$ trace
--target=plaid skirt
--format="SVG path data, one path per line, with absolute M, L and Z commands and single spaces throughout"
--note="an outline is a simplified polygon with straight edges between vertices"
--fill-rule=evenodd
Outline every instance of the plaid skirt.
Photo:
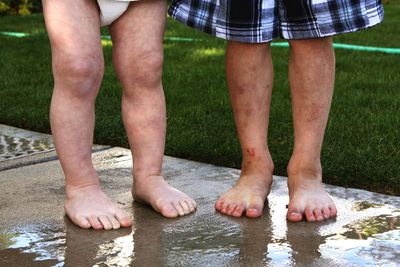
M 276 38 L 293 39 L 305 39 L 323 37 L 356 31 L 374 26 L 383 20 L 383 8 L 381 0 L 172 0 L 168 12 L 171 17 L 189 26 L 224 39 L 241 42 L 256 43 L 268 42 Z

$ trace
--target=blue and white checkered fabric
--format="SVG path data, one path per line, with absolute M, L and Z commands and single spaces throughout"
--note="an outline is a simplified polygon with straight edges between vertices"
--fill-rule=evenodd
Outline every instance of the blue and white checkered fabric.
M 168 11 L 169 15 L 177 20 L 197 29 L 228 40 L 253 43 L 268 42 L 276 38 L 293 39 L 305 39 L 323 37 L 356 31 L 374 26 L 383 20 L 383 8 L 381 0 L 173 0 Z

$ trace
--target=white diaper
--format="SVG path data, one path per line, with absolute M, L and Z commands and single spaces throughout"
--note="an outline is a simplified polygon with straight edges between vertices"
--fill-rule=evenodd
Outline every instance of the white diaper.
M 121 16 L 127 9 L 131 1 L 137 1 L 135 0 L 97 0 L 100 10 L 100 12 L 101 26 L 105 26 L 109 25 Z

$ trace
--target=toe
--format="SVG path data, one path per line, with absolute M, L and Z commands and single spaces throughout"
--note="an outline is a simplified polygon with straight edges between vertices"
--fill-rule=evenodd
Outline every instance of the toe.
M 240 206 L 236 206 L 238 207 L 233 211 L 232 216 L 236 217 L 240 217 L 242 216 L 244 211 L 244 206 L 242 205 L 238 205 Z
M 330 209 L 330 213 L 331 217 L 336 217 L 337 215 L 337 210 L 335 206 L 330 206 L 329 209 Z
M 229 204 L 225 202 L 224 202 L 220 211 L 221 213 L 226 214 L 227 212 L 227 211 Z
M 191 199 L 191 203 L 195 210 L 197 209 L 197 205 L 196 201 L 192 200 Z
M 103 225 L 102 224 L 99 220 L 98 217 L 94 216 L 90 216 L 89 219 L 91 225 L 93 229 L 98 230 L 99 230 L 103 229 Z
M 119 209 L 114 213 L 115 217 L 118 221 L 120 225 L 120 226 L 125 227 L 130 227 L 132 225 L 132 221 L 127 215 L 125 212 Z
M 103 226 L 103 227 L 105 230 L 109 230 L 113 228 L 112 225 L 107 216 L 103 215 L 101 216 L 99 216 L 99 220 Z
M 181 206 L 183 209 L 185 215 L 190 214 L 190 208 L 186 201 L 184 200 L 183 200 L 179 202 Z
M 314 216 L 313 210 L 309 209 L 311 208 L 306 208 L 305 210 L 305 214 L 307 221 L 313 222 L 316 221 L 315 214 Z
M 292 209 L 288 209 L 287 215 L 287 219 L 290 221 L 294 222 L 298 222 L 303 220 L 303 216 L 299 209 L 295 208 L 290 208 Z
M 329 219 L 331 215 L 330 213 L 330 209 L 328 207 L 324 207 L 322 210 L 323 215 L 324 219 Z
M 233 203 L 233 204 L 228 205 L 227 209 L 227 213 L 226 214 L 230 216 L 231 216 L 234 210 L 236 209 L 237 205 Z
M 176 210 L 180 217 L 181 216 L 185 215 L 185 213 L 182 207 L 179 202 L 175 201 L 174 201 L 171 203 L 172 205 Z
M 324 220 L 324 218 L 322 212 L 320 208 L 315 208 L 314 211 L 314 215 L 317 221 L 319 221 L 319 222 Z
M 91 227 L 91 224 L 87 217 L 81 216 L 77 216 L 75 220 L 72 221 L 79 226 L 79 227 L 87 229 Z
M 250 218 L 256 218 L 261 216 L 262 214 L 261 210 L 256 208 L 250 208 L 246 210 L 246 216 Z
M 252 206 L 248 208 L 247 208 L 246 212 L 246 216 L 250 218 L 254 218 L 259 217 L 262 215 L 262 207 L 260 206 Z
M 108 218 L 112 225 L 112 228 L 115 229 L 119 229 L 121 226 L 117 219 L 113 216 L 109 216 Z
M 178 209 L 174 206 L 172 202 L 168 203 L 167 203 L 159 207 L 161 208 L 157 210 L 161 213 L 162 217 L 163 216 L 167 218 L 175 218 L 179 216 L 179 214 Z M 178 202 L 179 209 L 182 209 L 179 204 Z
M 189 200 L 186 201 L 186 202 L 189 207 L 190 211 L 190 212 L 194 212 L 195 210 L 195 204 L 194 206 L 193 201 Z
M 264 205 L 264 200 L 260 198 L 257 196 L 258 197 L 254 197 L 247 203 L 249 203 L 246 210 L 246 216 L 250 218 L 254 218 L 262 216 L 263 209 Z
M 215 209 L 219 211 L 221 211 L 224 203 L 224 199 L 220 198 L 219 198 L 216 203 L 215 205 Z

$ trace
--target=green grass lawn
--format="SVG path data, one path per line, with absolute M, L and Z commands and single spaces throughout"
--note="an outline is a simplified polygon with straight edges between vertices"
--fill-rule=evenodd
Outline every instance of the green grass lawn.
M 325 183 L 366 189 L 400 196 L 400 55 L 342 50 L 337 49 L 337 76 L 333 104 L 322 153 Z M 166 154 L 220 165 L 239 168 L 241 160 L 240 150 L 232 118 L 225 80 L 224 59 L 225 42 L 190 29 L 169 19 L 166 37 L 188 37 L 202 39 L 197 42 L 179 42 L 167 40 L 165 46 L 164 84 L 167 102 L 168 128 Z M 50 132 L 48 113 L 53 83 L 51 72 L 51 53 L 41 14 L 24 17 L 0 17 L 0 31 L 13 31 L 35 33 L 32 37 L 22 39 L 0 36 L 0 123 L 43 132 Z M 273 47 L 273 56 L 276 76 L 272 102 L 269 137 L 270 147 L 276 166 L 275 175 L 286 175 L 286 166 L 290 156 L 293 144 L 290 98 L 287 75 L 288 48 Z M 120 114 L 120 104 L 121 90 L 111 64 L 111 47 L 105 47 L 106 71 L 96 108 L 97 118 L 95 133 L 95 143 L 128 147 Z M 334 42 L 385 47 L 400 47 L 400 5 L 394 2 L 385 6 L 386 15 L 384 23 L 370 30 L 336 37 Z

